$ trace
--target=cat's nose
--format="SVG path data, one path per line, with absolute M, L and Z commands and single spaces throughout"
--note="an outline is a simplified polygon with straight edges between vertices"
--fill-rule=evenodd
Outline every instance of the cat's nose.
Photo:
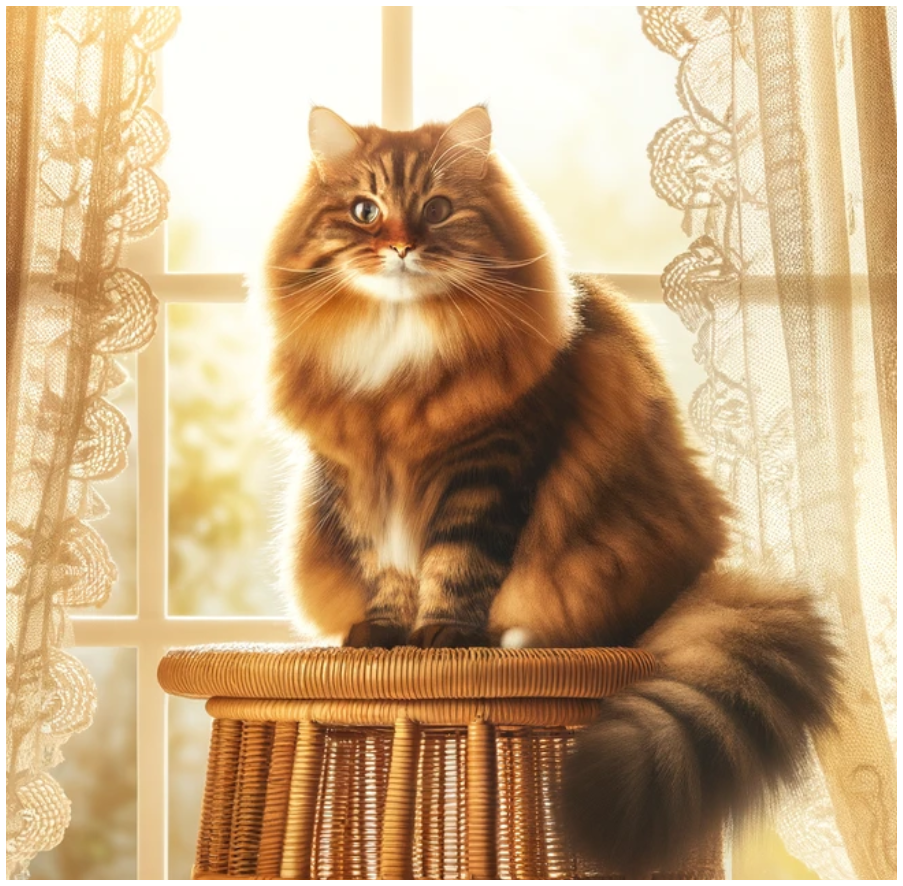
M 390 244 L 390 248 L 394 250 L 398 255 L 399 257 L 403 259 L 409 251 L 410 252 L 413 248 L 413 244 Z

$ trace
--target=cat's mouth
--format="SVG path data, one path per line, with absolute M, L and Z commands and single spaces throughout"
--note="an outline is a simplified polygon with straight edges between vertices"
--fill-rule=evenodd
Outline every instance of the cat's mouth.
M 421 274 L 425 273 L 422 263 L 422 259 L 418 251 L 409 249 L 401 255 L 394 249 L 383 250 L 382 257 L 382 269 L 385 274 L 390 275 L 407 274 L 405 273 Z
M 413 302 L 439 294 L 447 288 L 441 278 L 432 271 L 423 267 L 415 255 L 402 258 L 395 257 L 385 260 L 381 268 L 372 272 L 354 271 L 352 280 L 355 286 L 369 297 L 386 302 Z
M 385 302 L 413 302 L 436 295 L 445 290 L 445 285 L 433 274 L 408 268 L 373 274 L 357 274 L 354 279 L 354 285 L 367 296 Z
M 428 272 L 419 267 L 410 265 L 402 260 L 393 267 L 384 268 L 382 274 L 387 277 L 398 276 L 408 274 L 419 275 L 423 275 Z

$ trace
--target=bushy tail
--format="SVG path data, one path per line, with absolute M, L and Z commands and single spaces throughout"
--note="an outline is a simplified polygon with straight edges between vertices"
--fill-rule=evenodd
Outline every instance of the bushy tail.
M 637 874 L 679 865 L 687 850 L 718 831 L 729 813 L 736 818 L 761 808 L 775 787 L 796 777 L 807 753 L 807 731 L 829 728 L 838 680 L 837 653 L 824 620 L 817 614 L 805 588 L 760 576 L 713 571 L 704 575 L 637 643 L 659 659 L 660 672 L 605 701 L 601 719 L 578 737 L 576 750 L 565 765 L 564 810 L 569 835 L 577 848 L 609 869 Z

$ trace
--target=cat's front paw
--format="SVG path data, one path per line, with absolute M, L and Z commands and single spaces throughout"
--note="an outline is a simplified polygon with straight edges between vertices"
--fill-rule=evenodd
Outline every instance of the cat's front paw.
M 373 647 L 389 649 L 408 643 L 407 632 L 402 626 L 372 621 L 363 621 L 353 625 L 342 643 L 344 647 Z
M 469 627 L 447 624 L 425 624 L 415 630 L 410 636 L 408 641 L 409 645 L 424 648 L 452 648 L 483 647 L 492 645 L 487 634 Z

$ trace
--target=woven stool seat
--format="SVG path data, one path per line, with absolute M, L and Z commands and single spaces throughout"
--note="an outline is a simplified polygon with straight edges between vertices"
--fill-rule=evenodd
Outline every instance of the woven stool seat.
M 571 852 L 559 821 L 558 796 L 562 766 L 575 732 L 597 718 L 601 699 L 656 669 L 649 654 L 635 649 L 391 649 L 311 648 L 272 644 L 210 646 L 171 650 L 159 665 L 159 680 L 166 692 L 205 699 L 214 721 L 193 879 L 490 879 L 613 878 L 615 873 L 598 871 Z M 686 870 L 661 873 L 659 877 L 721 878 L 720 847 L 710 846 L 689 852 Z

